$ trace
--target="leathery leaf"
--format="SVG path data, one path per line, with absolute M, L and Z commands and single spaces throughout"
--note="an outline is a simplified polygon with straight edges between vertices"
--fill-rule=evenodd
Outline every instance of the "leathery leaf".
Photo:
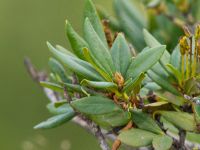
M 153 142 L 152 143 L 155 150 L 169 150 L 172 145 L 173 141 L 171 137 L 164 135 L 160 135 L 162 136 L 157 136 L 153 138 Z
M 147 114 L 142 112 L 143 111 L 138 111 L 134 110 L 133 112 L 132 110 L 132 119 L 135 124 L 141 129 L 149 131 L 157 134 L 162 134 L 160 135 L 164 134 L 163 132 L 153 119 L 148 115 Z
M 33 128 L 35 129 L 48 129 L 56 127 L 61 125 L 70 120 L 75 116 L 75 112 L 74 111 L 70 109 L 69 111 L 62 114 L 56 115 L 48 119 L 47 120 L 40 123 Z
M 131 146 L 136 147 L 140 147 L 147 146 L 151 145 L 154 137 L 156 137 L 156 134 L 154 134 L 150 132 L 143 130 L 134 128 L 126 131 L 122 131 L 119 135 L 118 138 L 124 143 Z
M 126 79 L 131 78 L 131 77 L 134 78 L 138 76 L 141 72 L 145 72 L 149 69 L 157 62 L 158 62 L 163 53 L 164 53 L 166 46 L 157 46 L 159 47 L 150 48 L 147 50 L 143 51 L 136 56 L 136 57 L 132 62 L 129 67 L 126 75 Z
M 155 114 L 159 114 L 165 118 L 165 119 L 173 124 L 177 127 L 187 131 L 194 131 L 196 130 L 194 118 L 192 114 L 187 113 L 183 112 L 167 111 L 159 111 L 155 112 Z
M 124 77 L 126 73 L 126 72 L 131 61 L 131 56 L 130 49 L 127 42 L 126 41 L 126 40 L 122 33 L 119 33 L 112 46 L 111 50 L 111 54 L 113 61 L 114 64 L 117 72 L 120 72 Z
M 118 90 L 118 88 L 116 84 L 112 82 L 102 82 L 90 81 L 85 79 L 81 81 L 81 85 L 87 86 L 99 89 L 103 89 L 106 90 L 104 89 L 114 91 Z
M 115 67 L 114 67 L 111 55 L 108 49 L 103 43 L 95 31 L 89 19 L 87 18 L 85 19 L 84 28 L 84 35 L 86 40 L 89 45 L 89 49 L 93 57 L 95 62 L 98 66 L 100 68 L 104 70 L 111 76 L 115 71 Z
M 110 99 L 102 96 L 88 96 L 90 97 L 86 97 L 73 101 L 71 104 L 71 106 L 78 111 L 84 114 L 89 115 L 100 115 L 110 113 L 115 111 L 119 111 L 123 110 Z
M 99 74 L 89 63 L 78 58 L 73 57 L 65 54 L 61 52 L 60 52 L 56 49 L 49 43 L 47 41 L 47 44 L 50 50 L 55 56 L 56 57 L 65 65 L 70 69 L 78 74 L 87 78 L 87 79 L 102 80 L 103 80 L 101 76 Z

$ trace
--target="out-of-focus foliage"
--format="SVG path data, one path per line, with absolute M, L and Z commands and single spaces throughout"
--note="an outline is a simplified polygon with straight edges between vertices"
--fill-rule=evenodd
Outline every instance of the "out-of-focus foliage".
M 148 29 L 161 43 L 165 43 L 169 51 L 172 51 L 176 45 L 179 38 L 183 33 L 181 28 L 185 25 L 192 25 L 198 22 L 200 18 L 198 14 L 198 8 L 199 4 L 200 4 L 198 0 L 139 0 L 113 0 L 113 5 L 116 16 L 111 16 L 103 7 L 99 7 L 99 11 L 101 18 L 110 20 L 110 26 L 116 31 L 123 31 L 131 43 L 135 47 L 137 51 L 141 51 L 145 46 L 145 44 L 142 32 L 143 28 Z

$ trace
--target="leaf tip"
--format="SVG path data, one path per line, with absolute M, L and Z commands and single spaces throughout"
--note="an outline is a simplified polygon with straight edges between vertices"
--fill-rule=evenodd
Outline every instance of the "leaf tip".
M 43 81 L 42 81 L 39 81 L 39 83 L 42 87 L 45 82 Z
M 32 128 L 35 130 L 40 129 L 40 124 L 36 125 Z
M 46 43 L 49 49 L 51 50 L 53 47 L 49 41 L 46 42 Z
M 65 21 L 66 26 L 67 25 L 69 24 L 69 23 L 67 19 Z
M 87 81 L 88 80 L 84 79 L 79 83 L 82 85 L 84 85 Z
M 84 5 L 89 6 L 95 7 L 94 6 L 94 4 L 92 0 L 86 0 L 86 4 Z
M 84 23 L 84 24 L 88 25 L 86 24 L 90 24 L 90 21 L 88 17 L 86 17 Z
M 144 34 L 149 32 L 148 31 L 146 28 L 145 28 L 143 28 L 143 32 Z
M 68 33 L 68 29 L 69 31 L 72 27 L 69 21 L 67 20 L 65 20 L 65 28 Z
M 48 41 L 45 42 L 47 43 L 45 44 L 50 45 L 50 42 Z

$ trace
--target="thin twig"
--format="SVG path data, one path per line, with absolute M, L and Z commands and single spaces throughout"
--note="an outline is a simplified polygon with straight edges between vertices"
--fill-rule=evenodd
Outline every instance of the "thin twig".
M 46 72 L 42 71 L 37 71 L 33 64 L 31 63 L 30 59 L 26 57 L 24 60 L 24 64 L 29 74 L 34 81 L 38 84 L 41 82 L 39 81 L 47 81 L 48 79 Z M 55 102 L 59 100 L 59 98 L 58 93 L 55 92 L 47 88 L 43 88 L 44 92 L 50 101 Z
M 72 99 L 67 90 L 66 86 L 64 86 L 64 98 L 68 101 L 66 102 L 71 103 Z
M 78 84 L 79 82 L 75 73 L 73 73 L 72 78 L 72 84 Z M 75 92 L 74 95 L 76 98 L 80 99 L 81 97 L 80 93 Z
M 180 136 L 179 141 L 180 150 L 185 150 L 185 140 L 186 132 L 183 130 L 179 130 L 179 138 Z
M 104 136 L 101 131 L 100 127 L 92 122 L 91 121 L 91 126 L 94 133 L 94 134 L 98 140 L 101 148 L 103 150 L 110 150 L 109 146 L 107 144 Z
M 81 116 L 79 115 L 75 117 L 72 119 L 72 122 L 78 125 L 83 128 L 88 132 L 92 134 L 93 134 L 93 133 L 90 126 L 86 120 L 82 118 L 84 117 Z M 102 130 L 102 132 L 103 136 L 111 140 L 112 141 L 114 141 L 116 138 L 117 137 L 113 134 L 107 134 L 109 133 L 105 130 Z
M 32 78 L 35 82 L 46 81 L 47 79 L 47 74 L 43 71 L 38 72 L 34 66 L 31 62 L 29 58 L 26 57 L 24 60 L 24 64 L 28 72 Z

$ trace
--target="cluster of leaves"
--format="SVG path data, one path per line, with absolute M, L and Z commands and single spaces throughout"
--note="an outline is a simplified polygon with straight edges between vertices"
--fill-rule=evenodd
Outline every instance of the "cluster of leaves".
M 166 150 L 171 148 L 174 142 L 172 137 L 178 136 L 180 131 L 186 132 L 186 140 L 195 144 L 199 144 L 200 134 L 200 107 L 198 97 L 200 93 L 199 88 L 200 80 L 199 76 L 200 34 L 200 25 L 193 26 L 193 31 L 186 27 L 185 32 L 186 35 L 181 38 L 179 43 L 171 53 L 155 37 L 165 41 L 170 42 L 169 47 L 175 46 L 176 38 L 183 32 L 179 32 L 181 26 L 187 23 L 192 23 L 190 15 L 193 13 L 195 20 L 199 18 L 196 11 L 190 13 L 191 8 L 191 4 L 188 0 L 180 1 L 171 0 L 169 1 L 155 1 L 147 2 L 150 9 L 145 9 L 145 5 L 139 1 L 134 0 L 134 6 L 127 0 L 114 0 L 115 11 L 117 15 L 117 20 L 112 18 L 100 9 L 100 16 L 109 19 L 112 32 L 105 24 L 103 26 L 95 7 L 91 0 L 87 0 L 84 15 L 83 38 L 76 32 L 68 21 L 66 21 L 66 34 L 71 45 L 72 50 L 70 51 L 58 45 L 54 47 L 49 42 L 47 44 L 51 52 L 56 58 L 50 58 L 49 63 L 51 71 L 48 82 L 41 82 L 42 86 L 53 90 L 58 93 L 59 101 L 53 102 L 47 105 L 48 110 L 55 116 L 35 126 L 35 129 L 44 129 L 56 127 L 70 120 L 74 117 L 81 114 L 94 122 L 101 127 L 117 134 L 120 141 L 128 145 L 135 147 L 153 146 L 157 150 Z M 177 17 L 170 21 L 165 18 L 170 16 L 171 9 L 180 12 Z M 119 131 L 131 121 L 134 127 L 125 131 Z M 115 33 L 116 31 L 125 33 L 133 47 L 129 44 L 122 33 Z M 157 16 L 152 16 L 156 12 L 165 15 Z M 151 35 L 144 27 L 148 28 L 155 36 Z M 180 17 L 182 13 L 188 17 Z M 135 49 L 141 53 L 136 54 Z

